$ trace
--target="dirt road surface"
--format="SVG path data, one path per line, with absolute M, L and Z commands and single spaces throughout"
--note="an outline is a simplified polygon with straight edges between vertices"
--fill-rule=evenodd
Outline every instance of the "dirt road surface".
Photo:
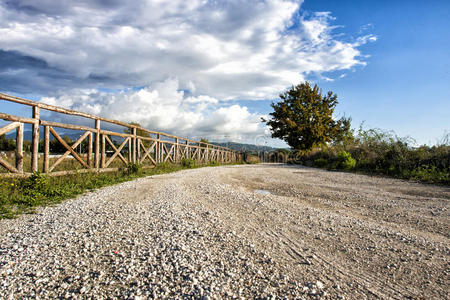
M 391 179 L 300 167 L 262 164 L 204 168 L 145 178 L 92 192 L 54 207 L 42 208 L 38 214 L 23 216 L 17 220 L 0 220 L 0 298 L 40 297 L 45 298 L 63 297 L 72 298 L 128 298 L 132 299 L 155 298 L 264 298 L 399 299 L 409 298 L 450 299 L 450 221 L 449 214 L 450 188 Z

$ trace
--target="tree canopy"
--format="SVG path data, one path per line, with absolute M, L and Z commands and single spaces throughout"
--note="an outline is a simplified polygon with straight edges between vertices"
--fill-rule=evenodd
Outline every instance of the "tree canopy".
M 150 135 L 148 132 L 141 129 L 137 128 L 136 133 L 138 136 L 145 137 L 150 137 Z M 142 140 L 143 145 L 146 147 L 147 147 L 150 145 L 150 141 L 146 140 Z M 126 128 L 125 130 L 124 128 L 124 133 L 131 134 L 133 132 L 131 128 Z M 142 127 L 140 123 L 135 122 L 131 122 L 128 124 L 140 127 Z
M 298 150 L 310 150 L 315 147 L 323 145 L 332 142 L 337 143 L 347 139 L 352 136 L 350 129 L 350 118 L 343 117 L 337 121 L 333 116 L 335 108 L 338 103 L 336 94 L 330 91 L 326 95 L 322 95 L 321 91 L 317 85 L 311 86 L 309 82 L 304 82 L 280 94 L 281 101 L 270 104 L 274 110 L 270 115 L 272 119 L 268 120 L 262 119 L 270 128 L 272 132 L 272 137 L 283 139 L 291 147 Z

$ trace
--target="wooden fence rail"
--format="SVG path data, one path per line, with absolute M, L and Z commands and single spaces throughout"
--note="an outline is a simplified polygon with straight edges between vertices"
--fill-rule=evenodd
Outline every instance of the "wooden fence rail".
M 25 117 L 8 114 L 0 111 L 0 119 L 9 122 L 4 126 L 0 128 L 0 136 L 16 130 L 15 138 L 16 146 L 14 157 L 14 163 L 0 156 L 0 167 L 7 171 L 0 174 L 0 176 L 27 176 L 35 172 L 42 172 L 52 175 L 61 175 L 79 172 L 86 172 L 93 171 L 97 172 L 114 171 L 132 164 L 141 164 L 145 167 L 152 167 L 165 162 L 180 163 L 182 159 L 192 159 L 200 163 L 209 163 L 214 161 L 220 163 L 230 163 L 242 160 L 241 154 L 228 148 L 146 129 L 138 126 L 89 114 L 12 96 L 0 93 L 0 103 L 5 101 L 31 107 L 32 118 Z M 73 124 L 60 123 L 42 119 L 41 110 L 86 118 L 95 121 L 92 127 Z M 24 166 L 24 127 L 27 123 L 32 125 L 32 136 L 29 166 L 25 171 Z M 81 133 L 78 139 L 70 145 L 56 130 L 74 130 Z M 65 152 L 56 157 L 50 155 L 50 143 L 52 139 L 57 140 L 64 148 Z M 69 158 L 78 163 L 71 169 L 57 170 L 57 167 Z M 122 132 L 106 129 L 117 124 L 127 129 Z M 84 154 L 76 149 L 83 144 L 87 146 Z M 39 145 L 42 139 L 43 145 L 42 156 L 39 152 Z M 44 129 L 43 139 L 39 136 L 42 128 Z M 40 162 L 39 157 L 44 157 Z M 136 134 L 142 131 L 141 135 Z M 0 108 L 5 106 L 0 104 Z

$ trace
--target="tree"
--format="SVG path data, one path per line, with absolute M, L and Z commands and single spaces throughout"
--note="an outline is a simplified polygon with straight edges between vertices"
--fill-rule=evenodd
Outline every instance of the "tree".
M 209 142 L 206 138 L 201 138 L 199 145 L 201 147 L 208 147 L 206 146 L 210 143 Z
M 136 134 L 137 136 L 146 137 L 150 137 L 150 135 L 148 132 L 138 128 L 136 130 Z M 142 142 L 145 147 L 149 147 L 149 146 L 151 142 L 148 140 L 142 140 Z M 126 128 L 125 130 L 124 128 L 124 133 L 128 134 L 132 134 L 133 132 L 131 128 Z M 142 127 L 139 123 L 135 122 L 131 122 L 130 125 L 132 125 L 143 128 Z
M 338 142 L 348 138 L 351 134 L 350 127 L 350 118 L 342 118 L 336 121 L 333 117 L 334 109 L 338 103 L 337 99 L 337 95 L 330 91 L 326 95 L 322 95 L 321 91 L 317 85 L 312 86 L 307 82 L 298 85 L 280 94 L 281 102 L 270 104 L 274 110 L 270 115 L 272 119 L 268 120 L 262 119 L 262 121 L 269 125 L 272 132 L 272 137 L 283 139 L 288 145 L 297 150 L 304 150 L 308 151 L 316 147 L 324 145 L 330 142 Z
M 63 153 L 67 151 L 67 149 L 56 139 L 52 139 L 50 142 L 50 152 L 57 153 Z M 74 143 L 69 136 L 65 135 L 62 138 L 69 146 L 73 144 Z

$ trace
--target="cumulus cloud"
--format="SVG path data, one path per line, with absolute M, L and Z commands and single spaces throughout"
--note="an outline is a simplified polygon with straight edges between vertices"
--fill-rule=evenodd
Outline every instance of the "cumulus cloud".
M 182 136 L 200 139 L 201 136 L 214 141 L 230 140 L 253 143 L 255 136 L 267 135 L 266 127 L 259 121 L 263 115 L 250 113 L 247 108 L 237 104 L 225 106 L 216 99 L 209 96 L 186 96 L 184 92 L 179 90 L 179 81 L 175 78 L 171 78 L 161 82 L 155 83 L 154 85 L 136 90 L 124 90 L 117 92 L 101 92 L 97 90 L 75 90 L 67 94 L 63 94 L 53 97 L 43 97 L 40 101 L 50 104 L 57 105 L 102 116 L 113 119 L 117 119 L 128 122 L 137 122 L 149 129 L 165 131 Z
M 20 71 L 29 68 L 25 60 L 0 71 L 0 76 L 12 82 L 16 79 L 27 87 L 36 84 L 37 89 L 48 94 L 56 90 L 76 88 L 124 88 L 136 86 L 146 86 L 173 77 L 179 78 L 180 89 L 188 90 L 197 95 L 206 95 L 220 99 L 261 99 L 273 97 L 286 87 L 299 82 L 310 72 L 323 72 L 350 68 L 361 63 L 358 45 L 373 40 L 371 36 L 352 43 L 338 41 L 331 33 L 333 27 L 329 24 L 332 19 L 331 13 L 318 13 L 306 19 L 297 14 L 301 1 L 287 0 L 250 1 L 246 0 L 220 1 L 192 0 L 152 1 L 137 0 L 131 1 L 49 1 L 16 0 L 0 2 L 0 47 L 3 52 L 21 58 L 29 58 L 43 65 L 42 69 L 34 69 L 33 77 L 39 78 L 35 84 L 27 75 L 27 83 L 22 79 Z M 20 89 L 3 84 L 3 90 Z M 298 24 L 295 30 L 291 30 L 293 23 Z

